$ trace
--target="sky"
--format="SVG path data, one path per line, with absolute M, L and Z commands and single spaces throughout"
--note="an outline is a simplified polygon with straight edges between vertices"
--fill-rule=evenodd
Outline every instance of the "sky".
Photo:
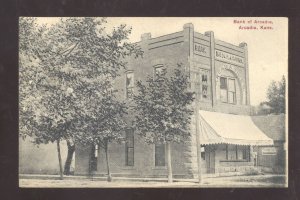
M 132 27 L 132 32 L 128 39 L 132 42 L 139 42 L 143 33 L 151 33 L 151 37 L 153 38 L 183 30 L 183 25 L 187 23 L 193 23 L 195 31 L 203 34 L 207 31 L 213 31 L 215 38 L 236 45 L 238 45 L 245 41 L 248 45 L 249 85 L 250 85 L 250 101 L 252 105 L 257 105 L 261 102 L 266 100 L 267 89 L 272 80 L 277 81 L 281 80 L 281 79 L 284 74 L 287 79 L 288 69 L 288 19 L 286 18 L 255 17 L 251 18 L 244 17 L 232 18 L 207 18 L 203 17 L 199 18 L 195 17 L 191 18 L 160 17 L 142 18 L 133 17 L 129 18 L 125 17 L 114 17 L 110 18 L 107 18 L 107 29 L 109 30 L 121 24 L 126 24 Z M 46 23 L 51 24 L 56 22 L 58 18 L 41 18 L 38 20 L 42 23 Z M 246 27 L 257 27 L 257 30 L 249 29 L 240 29 L 239 26 Z M 258 24 L 253 22 L 258 21 L 267 21 L 270 23 L 264 24 Z M 271 29 L 260 29 L 261 25 L 273 28 Z M 242 23 L 234 23 L 234 20 L 237 20 Z

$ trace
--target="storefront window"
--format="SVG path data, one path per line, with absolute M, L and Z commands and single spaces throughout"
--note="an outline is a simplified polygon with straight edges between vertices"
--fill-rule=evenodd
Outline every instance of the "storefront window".
M 231 145 L 226 145 L 226 159 L 224 160 L 238 160 L 249 161 L 250 148 L 249 146 Z

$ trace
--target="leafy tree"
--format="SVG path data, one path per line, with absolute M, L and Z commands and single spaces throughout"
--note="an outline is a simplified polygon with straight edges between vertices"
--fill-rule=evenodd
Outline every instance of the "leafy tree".
M 24 138 L 28 136 L 35 138 L 33 142 L 37 144 L 57 141 L 57 147 L 60 166 L 60 172 L 62 172 L 59 139 L 59 135 L 57 132 L 58 127 L 53 127 L 51 121 L 49 125 L 48 117 L 41 114 L 45 113 L 51 115 L 46 108 L 43 103 L 46 93 L 40 89 L 39 84 L 44 79 L 49 79 L 49 78 L 45 70 L 40 66 L 42 61 L 41 56 L 42 53 L 47 51 L 47 44 L 45 40 L 45 36 L 47 33 L 47 28 L 44 26 L 38 26 L 36 18 L 20 18 L 19 25 L 19 99 L 20 111 L 19 109 L 20 119 L 20 135 Z M 62 179 L 62 173 L 60 173 L 61 177 Z
M 43 143 L 52 142 L 56 141 L 59 151 L 59 142 L 66 139 L 69 149 L 67 159 L 65 166 L 65 172 L 68 173 L 70 167 L 72 155 L 74 151 L 70 150 L 70 146 L 74 147 L 75 141 L 86 141 L 88 134 L 84 134 L 83 126 L 86 120 L 91 119 L 94 114 L 89 107 L 91 100 L 102 100 L 103 94 L 101 91 L 109 87 L 114 79 L 118 74 L 119 69 L 123 68 L 126 63 L 122 58 L 126 56 L 134 54 L 138 56 L 142 53 L 136 46 L 126 42 L 127 38 L 131 31 L 124 24 L 116 28 L 110 33 L 105 32 L 105 19 L 93 18 L 61 18 L 59 22 L 46 29 L 45 33 L 42 38 L 43 44 L 35 43 L 33 45 L 36 49 L 35 54 L 38 60 L 38 70 L 39 79 L 32 82 L 38 92 L 34 99 L 37 102 L 30 108 L 33 122 L 27 127 L 35 132 L 34 136 L 38 142 Z M 34 91 L 30 90 L 23 91 L 26 95 Z M 59 152 L 60 169 L 62 169 L 61 164 L 60 154 Z M 26 78 L 28 70 L 24 69 Z M 24 41 L 30 40 L 25 37 Z M 29 118 L 21 115 L 22 118 Z M 21 91 L 25 87 L 20 87 Z
M 106 164 L 107 167 L 108 181 L 112 181 L 109 164 L 109 156 L 108 152 L 109 144 L 113 142 L 121 143 L 124 139 L 123 134 L 127 126 L 127 125 L 124 119 L 127 112 L 127 107 L 125 103 L 118 100 L 116 96 L 117 91 L 115 91 L 109 86 L 100 92 L 103 94 L 99 95 L 96 94 L 88 99 L 91 101 L 87 102 L 86 111 L 86 116 L 84 116 L 84 121 L 85 123 L 82 128 L 82 133 L 85 135 L 81 135 L 82 141 L 80 142 L 95 145 L 97 145 L 103 148 L 105 152 Z
M 189 127 L 193 111 L 190 106 L 194 99 L 194 93 L 188 91 L 188 77 L 182 69 L 182 65 L 178 64 L 173 73 L 169 74 L 165 71 L 155 77 L 148 77 L 146 82 L 138 81 L 137 84 L 137 93 L 134 97 L 135 104 L 134 109 L 136 111 L 135 122 L 135 127 L 140 135 L 144 137 L 146 142 L 150 144 L 166 144 L 168 169 L 168 181 L 172 182 L 171 150 L 171 144 L 174 142 L 178 143 L 183 142 L 190 136 Z
M 272 81 L 268 88 L 267 93 L 267 99 L 266 104 L 270 106 L 271 108 L 271 113 L 277 113 L 275 114 L 281 113 L 285 113 L 285 101 L 286 85 L 286 81 L 284 75 L 281 80 L 282 81 L 274 82 L 276 81 Z

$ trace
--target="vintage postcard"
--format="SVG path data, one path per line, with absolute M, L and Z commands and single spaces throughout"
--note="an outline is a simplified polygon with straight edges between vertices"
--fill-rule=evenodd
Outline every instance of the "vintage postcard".
M 76 188 L 138 188 L 151 187 L 155 188 L 262 187 L 275 188 L 288 186 L 288 107 L 287 103 L 288 63 L 288 19 L 273 17 L 229 17 L 225 18 L 199 17 L 154 17 L 106 17 L 59 18 L 27 17 L 19 17 L 19 187 L 40 188 L 50 187 L 61 188 L 69 187 Z

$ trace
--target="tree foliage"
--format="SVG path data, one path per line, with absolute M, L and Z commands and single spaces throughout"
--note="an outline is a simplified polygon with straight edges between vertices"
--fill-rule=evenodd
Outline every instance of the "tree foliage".
M 190 106 L 194 99 L 194 93 L 188 91 L 188 77 L 182 69 L 182 65 L 178 64 L 177 68 L 175 69 L 173 73 L 169 75 L 164 71 L 161 75 L 154 77 L 148 77 L 146 83 L 138 80 L 137 85 L 138 92 L 134 97 L 135 106 L 134 109 L 136 111 L 135 122 L 135 126 L 140 135 L 145 136 L 146 142 L 151 143 L 181 142 L 190 136 L 189 127 L 192 113 L 193 115 L 193 110 Z
M 271 113 L 275 113 L 277 114 L 281 113 L 285 113 L 285 103 L 286 85 L 286 81 L 284 75 L 281 80 L 282 81 L 274 82 L 276 81 L 272 81 L 268 88 L 267 93 L 267 99 L 266 104 L 271 107 Z
M 23 135 L 29 135 L 33 137 L 36 143 L 45 143 L 63 140 L 72 141 L 76 141 L 93 142 L 95 138 L 88 134 L 97 132 L 101 126 L 105 128 L 98 135 L 106 133 L 113 135 L 107 139 L 111 141 L 114 136 L 116 129 L 106 132 L 112 121 L 107 121 L 106 119 L 113 119 L 114 115 L 118 115 L 123 112 L 124 105 L 115 99 L 111 92 L 113 81 L 118 75 L 119 70 L 125 67 L 126 63 L 123 58 L 130 55 L 140 56 L 142 52 L 137 46 L 127 42 L 128 36 L 132 30 L 125 25 L 114 28 L 111 32 L 105 29 L 106 20 L 103 18 L 61 18 L 59 22 L 50 26 L 38 26 L 35 18 L 20 18 L 20 111 L 20 133 Z M 96 121 L 105 120 L 106 121 L 94 126 Z
M 172 182 L 173 180 L 171 160 L 171 145 L 174 141 L 178 143 L 185 141 L 190 136 L 189 127 L 191 120 L 191 116 L 193 112 L 191 105 L 194 99 L 194 94 L 188 90 L 189 83 L 188 76 L 184 73 L 182 65 L 178 64 L 173 73 L 168 75 L 166 70 L 162 70 L 162 73 L 157 73 L 155 77 L 148 77 L 146 83 L 139 81 L 137 83 L 137 93 L 134 97 L 134 102 L 135 104 L 134 109 L 136 113 L 135 118 L 134 126 L 139 134 L 144 137 L 147 143 L 162 144 L 166 144 L 168 171 L 168 182 Z

